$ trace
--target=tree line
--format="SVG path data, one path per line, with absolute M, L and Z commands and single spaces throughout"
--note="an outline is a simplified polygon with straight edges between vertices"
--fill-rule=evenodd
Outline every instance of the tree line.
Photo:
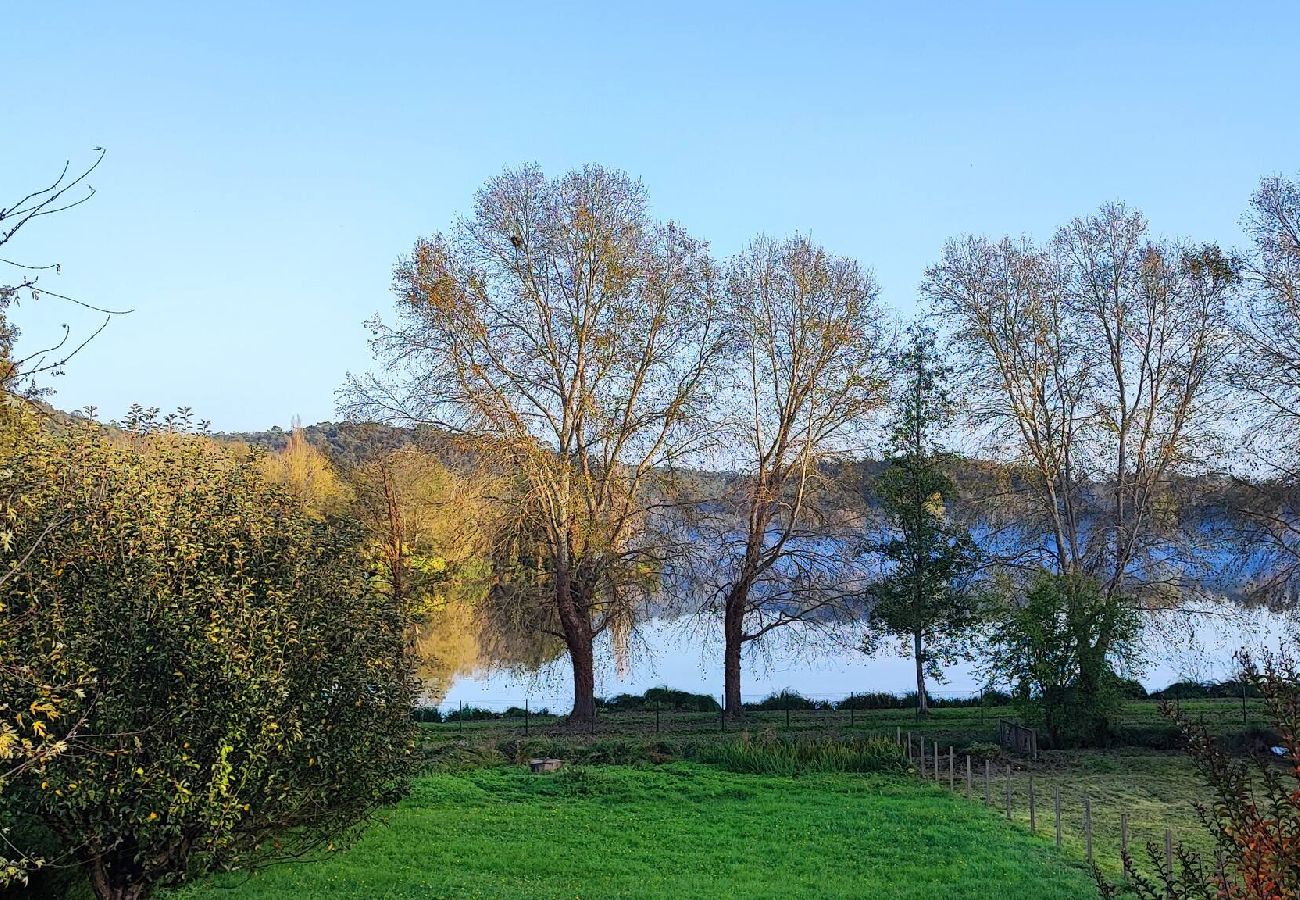
M 1245 249 L 1158 238 L 1140 213 L 1116 202 L 1067 223 L 1047 240 L 966 236 L 949 240 L 921 280 L 922 317 L 907 329 L 887 315 L 870 269 L 800 236 L 756 238 L 730 260 L 714 260 L 705 241 L 650 215 L 644 186 L 626 173 L 591 165 L 550 179 L 534 165 L 503 172 L 480 189 L 471 212 L 416 245 L 394 270 L 397 315 L 369 322 L 377 370 L 348 380 L 343 407 L 356 418 L 427 427 L 469 442 L 479 453 L 494 598 L 562 645 L 573 666 L 575 724 L 594 715 L 594 641 L 608 631 L 617 650 L 648 603 L 668 598 L 715 623 L 722 635 L 726 713 L 740 717 L 743 649 L 796 622 L 811 630 L 853 618 L 867 626 L 869 648 L 900 638 L 916 663 L 920 712 L 925 712 L 926 678 L 979 643 L 985 664 L 1059 740 L 1104 740 L 1123 662 L 1137 659 L 1141 614 L 1208 594 L 1209 569 L 1251 556 L 1253 569 L 1242 577 L 1257 596 L 1286 597 L 1295 570 L 1294 459 L 1295 422 L 1299 187 L 1285 178 L 1266 178 L 1247 205 Z M 1215 536 L 1246 550 L 1216 557 L 1188 511 L 1201 477 L 1236 485 L 1233 531 Z M 838 501 L 837 464 L 884 447 L 885 472 L 867 486 L 868 516 Z M 973 515 L 955 515 L 952 503 L 960 461 L 976 457 L 997 461 L 992 484 Z M 702 469 L 725 472 L 720 484 L 692 477 Z

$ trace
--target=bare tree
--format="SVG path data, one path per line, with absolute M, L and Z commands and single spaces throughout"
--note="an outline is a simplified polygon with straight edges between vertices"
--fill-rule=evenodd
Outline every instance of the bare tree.
M 1050 650 L 1065 653 L 1066 681 L 1086 740 L 1102 739 L 1109 728 L 1114 665 L 1131 660 L 1135 608 L 1168 606 L 1195 586 L 1200 560 L 1187 551 L 1197 535 L 1182 526 L 1177 477 L 1205 469 L 1205 458 L 1214 447 L 1221 379 L 1228 350 L 1228 302 L 1237 280 L 1236 266 L 1215 247 L 1155 242 L 1148 237 L 1145 218 L 1119 204 L 1107 204 L 1095 215 L 1074 220 L 1041 249 L 1027 240 L 967 238 L 947 245 L 941 262 L 927 270 L 923 291 L 950 328 L 953 346 L 968 378 L 974 418 L 1005 444 L 1024 484 L 1028 510 L 1018 552 L 1051 547 L 1039 561 L 1060 576 L 1056 594 L 1034 588 L 1007 612 L 988 674 L 1010 679 L 1021 692 L 1036 689 L 1019 663 L 1025 636 L 1039 633 L 1041 622 L 1027 622 L 1026 609 L 1070 623 L 1070 641 Z M 1044 607 L 1033 598 L 1059 596 L 1062 607 Z M 1057 691 L 1038 697 L 1048 710 Z
M 868 415 L 883 403 L 885 393 L 882 315 L 873 278 L 850 259 L 834 256 L 802 236 L 780 241 L 760 237 L 731 262 L 728 275 L 728 320 L 736 336 L 729 430 L 739 473 L 726 504 L 734 524 L 723 523 L 714 592 L 705 608 L 715 614 L 720 604 L 724 638 L 725 713 L 730 717 L 741 716 L 741 651 L 778 628 L 797 622 L 814 622 L 850 597 L 853 586 L 845 584 L 850 559 L 850 526 L 836 521 L 815 498 L 823 483 L 823 464 L 832 456 L 852 450 Z
M 1236 266 L 1216 247 L 1153 242 L 1144 217 L 1119 204 L 1107 204 L 1094 216 L 1074 220 L 1041 249 L 1028 240 L 966 238 L 948 243 L 940 262 L 927 270 L 923 291 L 951 330 L 951 340 L 969 384 L 972 414 L 1027 472 L 1039 523 L 1051 537 L 1051 562 L 1056 571 L 1096 576 L 1107 596 L 1133 595 L 1181 585 L 1167 555 L 1177 525 L 1171 483 L 1174 476 L 1195 470 L 1215 444 L 1215 425 L 1228 342 L 1229 302 L 1237 280 Z
M 478 192 L 473 215 L 458 220 L 448 233 L 421 240 L 394 271 L 400 312 L 397 325 L 372 322 L 374 352 L 388 370 L 378 378 L 352 379 L 349 406 L 367 414 L 474 435 L 518 478 L 497 511 L 542 544 L 532 585 L 547 594 L 573 665 L 575 700 L 571 721 L 579 725 L 594 716 L 594 637 L 629 618 L 629 606 L 664 560 L 650 523 L 667 502 L 654 483 L 710 437 L 700 410 L 708 404 L 724 341 L 715 298 L 716 272 L 704 245 L 673 224 L 660 224 L 647 215 L 645 189 L 626 174 L 592 165 L 553 180 L 532 166 L 502 173 Z
M 1296 426 L 1300 425 L 1300 182 L 1273 175 L 1260 181 L 1243 224 L 1252 242 L 1245 269 L 1244 301 L 1236 319 L 1237 351 L 1232 372 L 1234 385 L 1246 399 L 1243 437 L 1252 471 L 1241 512 L 1247 525 L 1246 539 L 1255 570 L 1250 573 L 1249 593 L 1264 600 L 1293 602 L 1300 577 L 1300 436 Z
M 55 291 L 40 283 L 42 273 L 59 272 L 60 265 L 54 262 L 36 263 L 10 258 L 7 247 L 25 227 L 42 218 L 68 210 L 88 201 L 96 192 L 86 181 L 104 159 L 105 150 L 95 147 L 97 155 L 93 162 L 78 172 L 66 161 L 56 180 L 48 185 L 28 193 L 7 206 L 0 207 L 0 388 L 9 394 L 27 396 L 36 392 L 35 379 L 40 376 L 57 374 L 65 364 L 101 332 L 113 316 L 126 314 L 130 311 L 104 309 Z M 54 343 L 18 357 L 13 356 L 14 343 L 18 333 L 6 314 L 11 307 L 23 301 L 35 302 L 43 296 L 48 296 L 103 315 L 104 322 L 90 334 L 74 342 L 71 329 L 65 324 L 61 337 Z

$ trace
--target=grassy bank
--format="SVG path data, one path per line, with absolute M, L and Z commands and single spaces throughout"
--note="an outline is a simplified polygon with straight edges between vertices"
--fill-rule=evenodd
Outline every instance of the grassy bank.
M 552 776 L 534 776 L 517 767 L 488 767 L 421 777 L 408 797 L 349 850 L 312 863 L 282 865 L 254 875 L 217 877 L 172 895 L 187 900 L 270 900 L 322 896 L 346 898 L 507 897 L 814 897 L 985 898 L 1008 894 L 1041 898 L 1078 898 L 1096 895 L 1087 873 L 1054 851 L 1049 841 L 1006 826 L 995 813 L 927 784 L 883 775 L 820 774 L 791 777 L 738 774 L 690 762 L 665 765 L 572 767 Z

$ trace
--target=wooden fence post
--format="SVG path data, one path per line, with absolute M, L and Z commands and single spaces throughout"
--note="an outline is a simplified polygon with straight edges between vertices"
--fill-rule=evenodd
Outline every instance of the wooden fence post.
M 1085 796 L 1083 800 L 1085 840 L 1086 860 L 1090 865 L 1093 861 L 1093 842 L 1091 812 L 1090 798 Z
M 1060 850 L 1062 843 L 1061 797 L 1059 785 L 1054 791 L 1055 829 L 1055 839 L 1056 847 Z
M 1169 875 L 1169 882 L 1172 883 L 1174 871 L 1173 864 L 1173 850 L 1172 831 L 1168 826 L 1165 830 L 1165 854 L 1166 868 Z
M 1006 810 L 1006 817 L 1010 820 L 1012 813 L 1012 773 L 1011 766 L 1008 764 L 1006 768 L 1005 792 Z
M 955 760 L 954 749 L 951 745 L 949 748 L 948 760 L 949 764 L 949 790 L 955 790 Z
M 984 764 L 984 803 L 988 806 L 991 802 L 990 792 L 991 782 L 991 774 L 990 772 L 991 764 L 989 759 L 985 759 Z
M 968 800 L 971 797 L 972 791 L 972 770 L 971 759 L 968 753 L 965 758 L 966 770 L 966 796 Z
M 1028 774 L 1028 792 L 1029 818 L 1031 833 L 1036 833 L 1036 808 L 1033 773 Z
M 784 698 L 785 702 L 785 729 L 789 731 L 790 725 L 790 702 L 788 692 Z
M 1122 859 L 1127 860 L 1129 851 L 1128 847 L 1129 843 L 1129 816 L 1126 812 L 1121 815 L 1121 855 Z
M 939 745 L 937 741 L 933 741 L 934 757 L 934 780 L 937 784 L 940 780 L 940 762 Z

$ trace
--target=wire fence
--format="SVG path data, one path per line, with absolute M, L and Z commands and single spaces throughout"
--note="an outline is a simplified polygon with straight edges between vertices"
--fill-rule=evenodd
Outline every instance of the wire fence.
M 1084 783 L 1068 774 L 1052 774 L 1010 761 L 996 762 L 991 758 L 956 752 L 955 748 L 899 727 L 893 736 L 920 780 L 930 781 L 968 799 L 997 809 L 1010 821 L 1024 826 L 1032 833 L 1051 837 L 1058 849 L 1068 845 L 1079 852 L 1087 863 L 1113 873 L 1123 872 L 1125 857 L 1141 868 L 1154 867 L 1162 874 L 1174 872 L 1175 850 L 1179 843 L 1178 823 L 1186 829 L 1193 810 L 1176 824 L 1133 813 L 1132 808 L 1100 809 Z M 1211 849 L 1206 832 L 1192 833 L 1194 848 L 1205 852 Z M 1222 848 L 1213 847 L 1215 872 L 1222 875 L 1225 862 Z
M 960 732 L 976 740 L 1006 744 L 1002 733 L 1016 716 L 1007 695 L 988 692 L 956 693 L 930 699 L 931 716 L 917 720 L 915 694 L 804 694 L 790 691 L 746 700 L 741 720 L 727 718 L 720 697 L 671 691 L 667 700 L 625 695 L 598 701 L 594 717 L 585 725 L 591 733 L 607 734 L 725 732 L 743 729 L 804 730 L 853 730 L 900 727 L 914 731 Z M 458 728 L 493 728 L 527 734 L 567 723 L 572 700 L 564 696 L 526 696 L 513 698 L 479 698 L 416 708 L 414 718 L 429 725 Z M 1261 700 L 1245 697 L 1237 699 L 1215 698 L 1175 702 L 1184 712 L 1216 734 L 1245 733 L 1268 728 L 1269 718 Z M 1129 700 L 1115 719 L 1117 733 L 1143 744 L 1175 730 L 1155 700 Z M 1032 748 L 1025 744 L 1013 748 L 1025 752 Z M 1036 738 L 1032 750 L 1040 749 Z

